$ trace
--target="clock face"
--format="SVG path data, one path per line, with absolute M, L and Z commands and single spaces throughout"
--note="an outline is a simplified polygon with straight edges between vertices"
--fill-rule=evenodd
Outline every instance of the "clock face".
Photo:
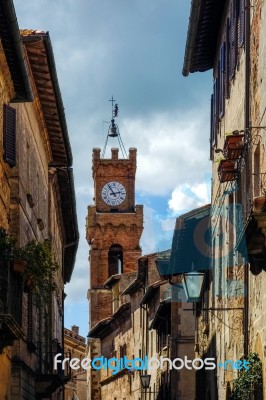
M 124 186 L 121 183 L 117 182 L 107 182 L 103 187 L 101 193 L 102 198 L 105 203 L 111 206 L 115 206 L 119 205 L 125 200 L 126 196 L 126 190 Z

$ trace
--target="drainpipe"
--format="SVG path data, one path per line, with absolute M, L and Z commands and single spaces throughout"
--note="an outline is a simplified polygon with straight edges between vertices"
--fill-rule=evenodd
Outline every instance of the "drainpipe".
M 245 0 L 245 101 L 244 108 L 245 127 L 247 130 L 250 126 L 250 0 Z M 249 346 L 248 324 L 249 316 L 249 266 L 247 260 L 244 266 L 244 285 L 245 289 L 244 302 L 244 322 L 243 326 L 244 332 L 244 354 L 247 355 Z M 250 154 L 246 155 L 249 159 Z M 246 134 L 249 134 L 249 131 L 246 131 Z M 249 161 L 247 165 L 250 165 Z M 248 173 L 248 171 L 245 172 Z

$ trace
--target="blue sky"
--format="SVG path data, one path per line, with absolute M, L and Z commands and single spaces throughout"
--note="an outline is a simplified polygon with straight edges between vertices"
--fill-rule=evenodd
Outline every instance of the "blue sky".
M 79 325 L 81 334 L 86 336 L 88 332 L 88 311 L 87 292 L 89 281 L 88 247 L 85 240 L 85 221 L 88 204 L 93 204 L 93 185 L 91 175 L 91 156 L 93 147 L 103 147 L 109 125 L 102 123 L 111 119 L 111 105 L 109 101 L 113 94 L 119 105 L 119 116 L 117 120 L 125 147 L 138 147 L 138 162 L 136 184 L 137 203 L 144 204 L 145 227 L 141 244 L 145 254 L 170 247 L 174 218 L 181 213 L 206 203 L 209 198 L 210 173 L 209 148 L 209 112 L 212 81 L 211 73 L 193 74 L 185 78 L 181 76 L 190 6 L 190 0 L 87 0 L 30 0 L 26 2 L 14 0 L 19 26 L 25 28 L 49 31 L 53 46 L 58 76 L 63 99 L 74 160 L 74 169 L 80 236 L 80 244 L 75 269 L 70 283 L 66 287 L 65 326 L 69 327 L 74 324 Z M 118 146 L 114 138 L 110 145 Z M 111 155 L 107 147 L 106 156 Z

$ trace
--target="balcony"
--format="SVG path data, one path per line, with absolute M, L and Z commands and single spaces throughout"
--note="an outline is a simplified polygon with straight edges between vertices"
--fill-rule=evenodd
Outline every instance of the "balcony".
M 237 179 L 238 175 L 238 165 L 236 160 L 221 160 L 218 167 L 218 173 L 219 179 L 221 183 L 230 181 L 234 181 Z
M 14 344 L 14 340 L 21 338 L 24 336 L 21 326 L 22 318 L 22 282 L 20 276 L 13 271 L 12 262 L 2 257 L 0 260 L 0 344 L 0 352 L 7 346 L 11 346 Z
M 236 160 L 242 157 L 245 147 L 245 135 L 243 134 L 236 134 L 234 135 L 230 135 L 226 136 L 223 153 L 226 159 L 229 160 Z
M 65 385 L 63 384 L 71 378 L 69 363 L 63 371 L 62 367 L 62 363 L 58 363 L 56 371 L 54 368 L 54 358 L 57 354 L 61 353 L 63 359 L 64 357 L 63 350 L 59 343 L 55 340 L 49 342 L 37 342 L 37 351 L 38 365 L 36 381 L 36 394 L 40 397 L 47 397 L 56 391 L 59 387 Z

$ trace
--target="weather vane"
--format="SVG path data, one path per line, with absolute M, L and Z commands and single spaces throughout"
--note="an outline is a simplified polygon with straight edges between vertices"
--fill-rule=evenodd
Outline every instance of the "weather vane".
M 122 154 L 124 158 L 127 158 L 127 154 L 123 143 L 120 135 L 118 126 L 115 122 L 115 118 L 118 117 L 118 111 L 119 113 L 118 104 L 114 102 L 116 101 L 113 97 L 109 100 L 112 104 L 112 116 L 111 123 L 109 126 L 105 143 L 102 154 L 103 159 L 104 157 L 109 137 L 113 138 L 117 137 L 118 141 Z

